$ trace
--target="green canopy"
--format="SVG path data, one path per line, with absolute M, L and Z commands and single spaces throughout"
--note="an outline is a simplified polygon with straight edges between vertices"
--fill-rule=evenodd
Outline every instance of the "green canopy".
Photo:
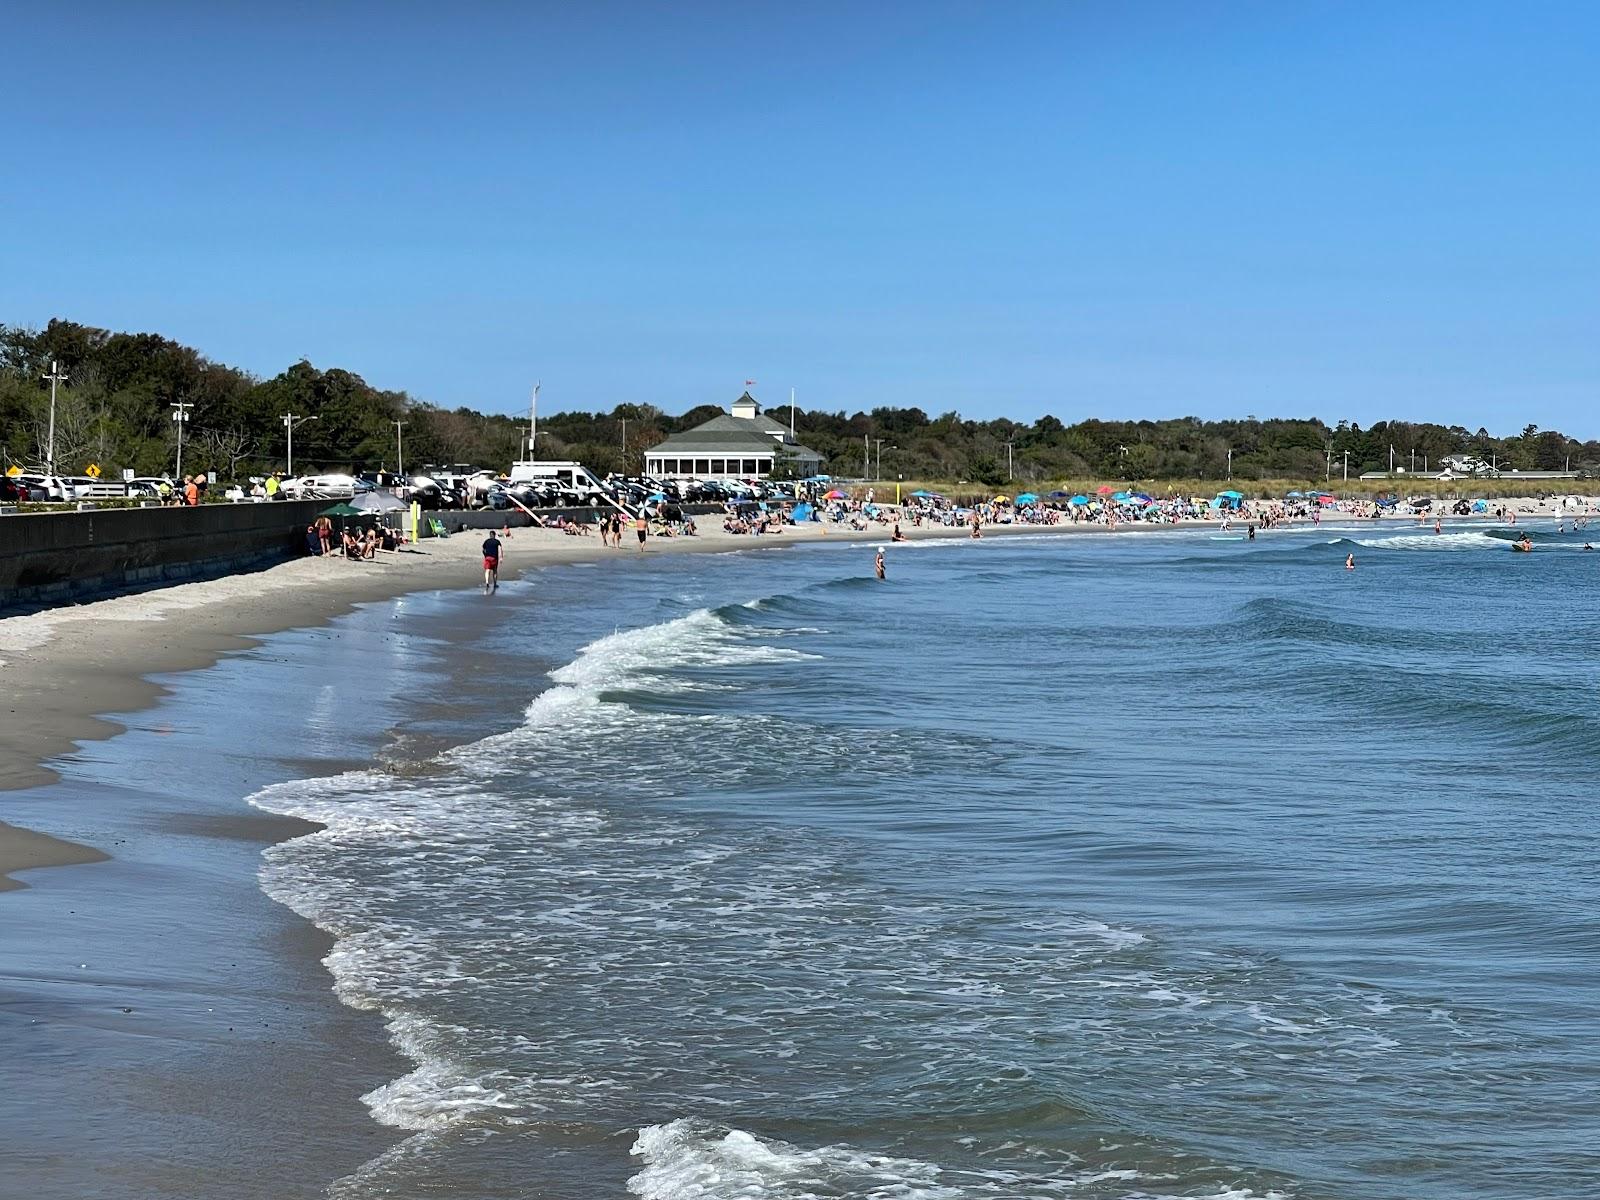
M 321 516 L 357 517 L 369 515 L 365 510 L 355 508 L 347 503 L 341 502 L 321 511 Z

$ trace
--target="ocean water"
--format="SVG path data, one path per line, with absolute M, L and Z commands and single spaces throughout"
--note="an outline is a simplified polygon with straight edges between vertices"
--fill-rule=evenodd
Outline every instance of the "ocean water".
M 481 601 L 500 613 L 418 701 L 418 715 L 368 769 L 267 787 L 252 802 L 327 827 L 267 851 L 262 886 L 338 938 L 327 964 L 341 999 L 380 1018 L 414 1069 L 365 1095 L 373 1118 L 410 1136 L 330 1188 L 335 1197 L 415 1196 L 939 1200 L 981 1197 L 1568 1199 L 1600 1190 L 1600 823 L 1593 806 L 1600 755 L 1600 556 L 1546 527 L 1535 555 L 1516 554 L 1478 523 L 1444 530 L 1348 525 L 1226 543 L 1197 532 L 1043 537 L 890 547 L 888 581 L 872 579 L 870 545 L 554 568 Z M 450 691 L 472 698 L 470 718 L 453 716 Z

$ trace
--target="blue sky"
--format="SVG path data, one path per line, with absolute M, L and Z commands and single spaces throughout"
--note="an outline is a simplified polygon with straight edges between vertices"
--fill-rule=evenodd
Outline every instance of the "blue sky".
M 536 378 L 548 410 L 648 401 L 671 411 L 731 398 L 750 377 L 768 402 L 850 410 L 888 404 L 1022 418 L 1317 415 L 1329 420 L 1438 419 L 1510 432 L 1528 422 L 1597 437 L 1600 387 L 1600 5 L 1589 3 L 1189 3 L 509 4 L 40 6 L 8 21 L 0 322 L 38 325 L 54 314 L 113 328 L 159 331 L 263 375 L 305 356 L 438 403 L 520 411 Z

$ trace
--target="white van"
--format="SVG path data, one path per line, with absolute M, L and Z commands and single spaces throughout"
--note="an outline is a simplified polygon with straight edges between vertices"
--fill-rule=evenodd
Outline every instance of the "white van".
M 606 495 L 606 485 L 584 466 L 576 461 L 553 461 L 520 461 L 512 464 L 509 480 L 512 484 L 523 483 L 553 483 L 576 492 L 587 501 Z

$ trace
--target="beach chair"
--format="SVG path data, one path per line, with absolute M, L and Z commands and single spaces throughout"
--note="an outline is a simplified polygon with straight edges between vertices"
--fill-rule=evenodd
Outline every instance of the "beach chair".
M 443 522 L 435 518 L 428 518 L 428 525 L 432 536 L 442 538 L 449 537 L 448 531 Z

